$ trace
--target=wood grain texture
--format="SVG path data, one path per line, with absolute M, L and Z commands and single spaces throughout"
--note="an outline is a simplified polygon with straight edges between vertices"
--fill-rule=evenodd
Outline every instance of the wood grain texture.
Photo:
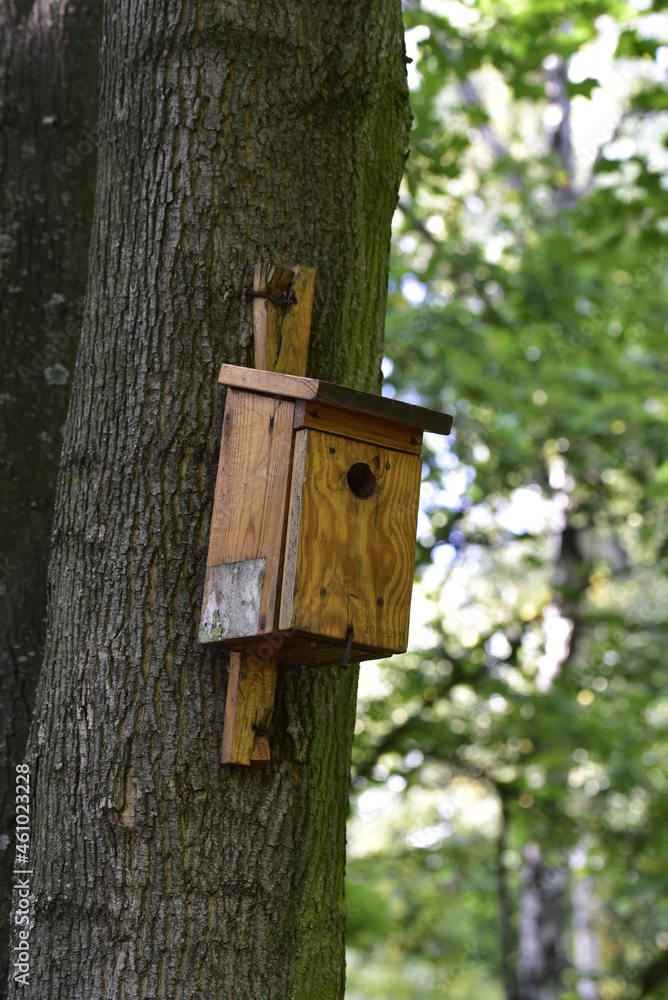
M 275 371 L 298 376 L 306 373 L 315 277 L 315 268 L 300 264 L 291 269 L 264 263 L 255 265 L 253 291 L 277 297 L 285 296 L 288 301 L 285 306 L 274 303 L 269 298 L 255 297 L 253 307 L 255 369 Z
M 315 276 L 315 268 L 299 264 L 295 269 L 295 275 L 289 290 L 289 295 L 296 300 L 285 311 L 280 327 L 275 324 L 276 338 L 272 344 L 268 343 L 268 367 L 277 372 L 298 376 L 306 376 Z M 275 356 L 275 362 L 270 363 Z
M 264 298 L 256 297 L 253 303 L 254 353 L 255 368 L 261 370 L 273 370 L 278 352 L 277 345 L 280 341 L 280 329 L 284 313 L 283 309 Z M 253 290 L 279 296 L 285 294 L 291 287 L 294 277 L 293 270 L 266 263 L 256 263 L 254 270 Z M 292 374 L 305 374 L 305 367 L 303 372 L 296 371 Z
M 267 341 L 267 318 L 266 301 L 256 297 L 253 301 L 253 328 L 254 350 L 254 365 L 256 369 L 266 369 Z M 256 263 L 254 268 L 253 291 L 266 291 L 268 265 L 264 263 Z
M 304 493 L 304 479 L 308 437 L 308 430 L 298 430 L 294 437 L 292 472 L 288 504 L 286 538 L 283 559 L 282 597 L 279 612 L 279 629 L 288 630 L 292 628 L 292 600 L 285 595 L 293 595 L 295 591 L 302 508 L 302 501 Z
M 262 764 L 269 761 L 269 745 L 265 734 L 257 732 L 270 726 L 273 710 L 276 680 L 276 670 L 266 669 L 268 663 L 250 652 L 234 652 L 230 653 L 230 663 L 221 756 L 221 763 L 249 766 L 253 763 Z
M 319 383 L 317 379 L 308 378 L 304 376 L 291 376 L 284 373 L 257 370 L 240 366 L 228 364 L 222 364 L 219 372 L 218 383 L 229 387 L 238 388 L 254 392 L 267 394 L 289 399 L 303 399 L 312 400 L 316 398 Z
M 408 426 L 391 421 L 374 419 L 349 411 L 317 403 L 307 403 L 304 399 L 295 402 L 294 429 L 311 428 L 370 443 L 380 444 L 395 450 L 399 450 L 418 455 L 421 455 L 423 433 L 421 428 Z
M 444 435 L 448 435 L 452 427 L 453 417 L 446 413 L 330 383 L 320 380 L 274 372 L 262 372 L 238 366 L 222 364 L 218 380 L 220 384 L 295 400 L 310 400 L 340 409 L 356 411 L 376 418 L 389 420 L 406 426 Z
M 288 401 L 230 390 L 226 402 L 207 563 L 208 567 L 265 558 L 264 575 L 258 622 L 258 634 L 273 628 L 283 529 L 285 499 L 289 475 L 294 405 Z
M 282 339 L 282 330 L 286 318 L 287 308 L 276 304 L 268 300 L 264 300 L 266 315 L 266 357 L 265 362 L 261 367 L 269 371 L 275 370 Z M 274 265 L 264 265 L 267 277 L 266 284 L 266 291 L 273 296 L 291 298 L 291 290 L 294 277 L 294 270 Z M 305 368 L 303 372 L 298 370 L 290 374 L 305 374 Z
M 266 298 L 255 297 L 253 305 L 255 368 L 305 376 L 309 343 L 315 268 L 299 265 L 292 269 L 261 263 L 254 268 L 254 290 L 278 297 L 284 295 L 289 303 L 283 308 Z M 270 446 L 259 444 L 261 455 L 255 454 L 252 438 L 248 445 L 249 453 L 241 460 L 238 455 L 232 462 L 234 470 L 221 460 L 214 516 L 226 500 L 229 506 L 227 527 L 243 534 L 245 512 L 256 515 L 260 507 L 266 512 L 267 532 L 263 546 L 270 545 L 269 574 L 266 564 L 256 634 L 273 629 L 282 543 L 291 443 L 287 429 L 282 421 L 274 430 L 280 437 L 276 469 L 267 464 L 268 476 L 263 493 L 261 481 L 247 493 L 248 482 L 239 477 L 239 465 L 253 466 L 266 451 L 268 457 Z M 257 657 L 244 650 L 234 671 L 231 663 L 223 739 L 223 762 L 236 764 L 267 763 L 271 760 L 267 736 L 254 735 L 256 720 L 271 719 L 279 665 L 274 659 Z M 243 629 L 249 600 L 236 588 L 218 586 L 220 567 L 207 570 L 200 637 L 234 638 L 224 626 L 239 621 L 238 638 L 252 633 Z M 243 426 L 236 446 L 243 448 L 245 436 Z M 222 433 L 224 443 L 228 419 L 227 406 Z M 222 496 L 226 481 L 236 473 L 236 478 L 230 478 L 227 497 Z M 231 614 L 222 606 L 222 602 L 235 604 Z M 256 398 L 255 409 L 262 410 L 261 396 Z M 245 566 L 254 565 L 252 559 Z
M 306 429 L 297 433 L 306 436 L 303 473 L 294 477 L 288 524 L 290 543 L 287 554 L 278 627 L 344 641 L 349 627 L 354 629 L 356 646 L 369 646 L 392 654 L 406 649 L 414 560 L 414 547 L 422 460 L 417 456 Z M 353 494 L 348 483 L 348 472 L 355 463 L 365 463 L 376 477 L 374 493 L 363 500 Z M 303 483 L 300 497 L 299 480 Z

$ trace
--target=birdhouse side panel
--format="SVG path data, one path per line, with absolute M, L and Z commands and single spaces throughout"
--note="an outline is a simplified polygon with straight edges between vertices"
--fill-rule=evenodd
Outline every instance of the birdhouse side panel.
M 354 630 L 354 645 L 384 650 L 387 655 L 406 649 L 413 574 L 421 463 L 419 456 L 322 432 L 307 430 L 297 432 L 279 627 L 345 642 L 350 627 Z
M 229 389 L 226 402 L 211 528 L 200 632 L 200 642 L 217 642 L 272 632 L 274 625 L 288 482 L 290 473 L 294 404 L 289 401 Z

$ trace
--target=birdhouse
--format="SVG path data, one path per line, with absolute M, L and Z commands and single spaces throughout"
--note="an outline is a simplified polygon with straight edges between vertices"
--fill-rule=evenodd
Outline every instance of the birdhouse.
M 225 764 L 264 764 L 270 760 L 269 740 L 279 660 L 318 667 L 389 656 L 406 650 L 413 574 L 423 431 L 448 434 L 453 420 L 449 415 L 305 377 L 315 274 L 313 267 L 257 264 L 248 297 L 253 298 L 254 368 L 222 365 L 218 381 L 227 388 L 199 636 L 200 643 L 231 650 L 221 756 Z
M 199 641 L 287 661 L 317 666 L 389 656 L 406 650 L 413 577 L 423 430 L 447 434 L 453 421 L 450 415 L 314 379 L 223 364 L 218 382 L 228 388 L 212 521 Z

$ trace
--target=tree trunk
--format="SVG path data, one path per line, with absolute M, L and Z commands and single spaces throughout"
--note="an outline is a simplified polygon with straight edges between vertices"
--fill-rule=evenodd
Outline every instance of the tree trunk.
M 497 787 L 500 804 L 500 825 L 497 843 L 496 866 L 496 884 L 499 919 L 500 972 L 506 1000 L 516 1000 L 516 978 L 514 965 L 516 957 L 517 934 L 513 922 L 513 904 L 508 884 L 508 875 L 504 855 L 507 849 L 508 823 L 508 813 L 506 799 Z
M 14 766 L 23 760 L 44 648 L 47 556 L 56 488 L 57 471 L 74 361 L 80 333 L 94 195 L 96 149 L 85 134 L 96 125 L 101 7 L 71 0 L 67 4 L 5 3 L 0 8 L 0 263 L 0 493 L 3 501 L 0 522 L 0 804 L 0 997 L 6 997 L 9 928 L 15 825 Z M 69 169 L 66 158 L 77 164 Z
M 364 388 L 378 388 L 391 222 L 404 160 L 409 121 L 399 0 L 334 4 L 228 0 L 227 4 L 112 0 L 106 5 L 102 57 L 99 169 L 88 298 L 63 452 L 49 579 L 49 633 L 32 738 L 34 909 L 29 987 L 11 987 L 9 996 L 86 998 L 338 998 L 344 994 L 343 893 L 345 826 L 357 670 L 280 667 L 268 769 L 232 769 L 219 765 L 227 657 L 199 649 L 197 635 L 222 406 L 215 382 L 220 361 L 250 362 L 250 308 L 244 297 L 254 261 L 303 262 L 317 268 L 309 373 Z
M 597 983 L 601 968 L 601 942 L 596 926 L 596 898 L 593 878 L 589 876 L 577 878 L 571 891 L 572 909 L 573 953 L 573 964 L 579 976 L 576 985 L 577 994 L 580 1000 L 597 1000 L 599 993 Z
M 522 889 L 517 990 L 518 1000 L 557 1000 L 564 991 L 560 976 L 565 964 L 563 949 L 565 930 L 564 898 L 567 882 L 567 870 L 562 867 L 549 867 L 543 860 L 540 849 L 536 843 L 528 843 L 524 851 L 523 890 Z

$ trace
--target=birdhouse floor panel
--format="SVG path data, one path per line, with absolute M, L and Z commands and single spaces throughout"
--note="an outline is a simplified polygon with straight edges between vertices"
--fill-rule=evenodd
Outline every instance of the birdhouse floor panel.
M 219 648 L 252 653 L 258 662 L 278 661 L 316 667 L 341 665 L 345 650 L 345 643 L 331 641 L 331 637 L 307 632 L 290 631 L 286 632 L 277 631 L 268 635 L 231 639 L 215 639 L 214 644 Z M 371 659 L 383 658 L 393 654 L 385 647 L 376 647 L 353 643 L 348 658 L 349 664 Z

